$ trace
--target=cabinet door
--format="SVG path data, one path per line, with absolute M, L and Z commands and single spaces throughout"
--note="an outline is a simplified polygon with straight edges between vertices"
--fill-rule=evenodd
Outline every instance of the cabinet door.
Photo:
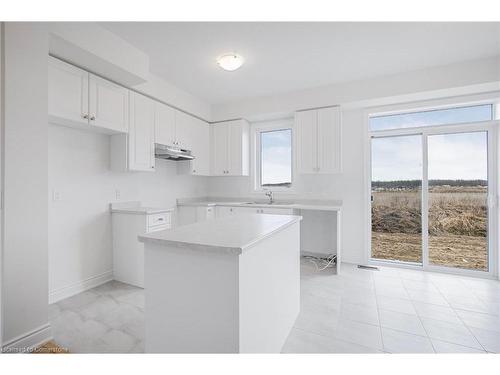
M 309 111 L 302 111 L 295 114 L 296 149 L 296 160 L 297 172 L 305 174 L 310 173 L 316 173 L 318 169 L 318 152 L 317 145 L 318 141 L 317 122 L 317 110 L 311 110 Z
M 156 102 L 156 106 L 155 119 L 155 142 L 160 144 L 174 146 L 176 141 L 175 127 L 175 109 L 172 108 L 164 104 Z
M 230 216 L 236 214 L 236 213 L 239 208 L 237 207 L 217 206 L 216 209 L 216 217 L 218 218 Z
M 98 127 L 116 132 L 126 133 L 128 130 L 128 106 L 129 98 L 127 89 L 92 74 L 89 74 L 89 114 L 90 124 Z
M 88 91 L 89 75 L 87 72 L 54 58 L 50 58 L 48 68 L 48 107 L 49 121 L 55 123 L 63 125 L 88 125 L 88 117 L 89 113 L 88 102 L 89 98 Z
M 177 145 L 183 149 L 188 150 L 192 150 L 193 135 L 193 122 L 194 118 L 186 113 L 177 110 L 175 111 L 176 135 L 176 139 Z
M 227 140 L 228 138 L 227 147 L 227 175 L 234 175 L 232 176 L 242 175 L 242 131 L 242 127 L 240 123 L 233 121 L 227 123 Z
M 318 110 L 317 116 L 318 120 L 318 173 L 329 174 L 341 172 L 341 126 L 340 107 L 333 107 Z
M 154 171 L 154 126 L 155 102 L 144 96 L 134 92 L 130 92 L 130 122 L 128 140 L 128 169 L 139 171 Z
M 210 133 L 209 124 L 199 119 L 193 118 L 193 129 L 194 133 L 192 139 L 192 151 L 195 158 L 191 163 L 191 174 L 197 175 L 208 176 L 210 173 L 210 142 L 209 144 Z
M 227 167 L 228 149 L 227 151 L 228 143 L 228 127 L 226 123 L 220 123 L 212 125 L 212 137 L 211 141 L 212 155 L 212 174 L 216 176 L 226 176 Z

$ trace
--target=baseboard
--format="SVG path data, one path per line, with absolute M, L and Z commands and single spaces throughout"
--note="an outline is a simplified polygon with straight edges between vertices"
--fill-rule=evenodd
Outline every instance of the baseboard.
M 48 323 L 32 331 L 25 334 L 19 336 L 7 342 L 3 345 L 2 352 L 7 353 L 22 353 L 29 352 L 36 348 L 53 339 L 51 327 Z
M 113 272 L 114 271 L 110 270 L 106 272 L 99 275 L 93 276 L 84 280 L 78 282 L 71 285 L 60 288 L 49 292 L 49 304 L 55 303 L 59 301 L 77 294 L 100 285 L 112 280 L 113 280 Z

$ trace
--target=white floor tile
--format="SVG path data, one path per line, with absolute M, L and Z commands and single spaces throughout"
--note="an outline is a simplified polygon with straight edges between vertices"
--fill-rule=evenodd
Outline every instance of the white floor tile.
M 438 353 L 482 353 L 486 353 L 484 350 L 480 349 L 471 348 L 442 341 L 434 339 L 430 339 L 437 354 Z
M 390 353 L 434 353 L 433 347 L 429 338 L 421 336 L 414 335 L 407 333 L 386 328 L 382 328 L 382 334 L 384 350 Z
M 379 313 L 380 317 L 380 322 L 381 326 L 387 328 L 404 332 L 416 335 L 426 336 L 426 333 L 422 324 L 419 317 L 415 315 L 402 313 L 386 310 L 379 309 Z
M 418 316 L 431 319 L 440 320 L 451 323 L 460 324 L 462 323 L 460 319 L 454 310 L 450 307 L 437 305 L 414 301 L 413 304 L 417 312 Z
M 426 281 L 418 280 L 404 280 L 402 281 L 404 286 L 407 290 L 420 290 L 437 293 L 439 292 L 437 288 L 434 286 L 430 280 L 424 280 Z
M 85 306 L 79 310 L 80 313 L 84 318 L 89 319 L 95 318 L 101 315 L 106 314 L 113 310 L 118 308 L 119 304 L 112 298 L 107 296 L 99 296 L 96 300 Z
M 492 353 L 500 353 L 500 333 L 498 332 L 472 327 L 470 329 L 476 338 L 485 350 Z
M 409 314 L 416 314 L 412 301 L 410 300 L 379 295 L 377 298 L 377 304 L 379 309 L 381 309 Z
M 102 336 L 96 344 L 96 350 L 101 353 L 126 353 L 132 350 L 138 342 L 138 341 L 131 336 L 121 331 L 117 330 L 110 330 Z
M 440 293 L 421 290 L 416 290 L 412 289 L 408 291 L 410 299 L 414 301 L 427 303 L 444 306 L 449 306 L 448 302 L 446 301 Z
M 375 349 L 379 350 L 383 349 L 381 338 L 380 326 L 378 326 L 342 319 L 338 323 L 334 338 Z
M 379 325 L 378 311 L 375 306 L 365 306 L 357 304 L 342 303 L 340 309 L 340 319 L 347 319 L 369 324 Z
M 100 296 L 92 291 L 86 291 L 76 295 L 63 300 L 58 302 L 57 305 L 63 310 L 74 310 L 72 311 L 78 310 L 87 305 L 95 301 Z
M 307 332 L 297 329 L 292 329 L 292 330 L 282 350 L 283 353 L 374 353 L 381 352 L 375 349 L 366 347 L 348 342 Z
M 435 339 L 460 345 L 478 349 L 482 349 L 481 345 L 465 326 L 462 324 L 455 324 L 427 318 L 422 318 L 422 322 L 429 337 Z
M 493 331 L 500 332 L 500 317 L 498 316 L 470 311 L 457 309 L 456 308 L 456 312 L 465 325 L 472 327 L 484 329 Z
M 301 310 L 295 323 L 294 327 L 310 332 L 326 336 L 334 336 L 337 326 L 340 312 L 339 308 L 329 305 L 322 299 L 309 296 L 302 296 L 301 306 Z

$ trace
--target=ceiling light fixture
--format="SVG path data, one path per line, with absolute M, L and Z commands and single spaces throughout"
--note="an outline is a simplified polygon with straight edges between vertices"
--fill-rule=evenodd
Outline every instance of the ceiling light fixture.
M 244 62 L 244 58 L 242 56 L 235 53 L 228 53 L 221 56 L 217 59 L 217 64 L 223 69 L 227 71 L 232 71 L 236 70 L 242 66 Z

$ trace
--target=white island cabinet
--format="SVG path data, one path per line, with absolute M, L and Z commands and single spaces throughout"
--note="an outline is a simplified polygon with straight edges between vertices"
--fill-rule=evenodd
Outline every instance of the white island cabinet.
M 153 353 L 279 353 L 300 311 L 300 216 L 243 214 L 187 225 L 173 229 L 139 236 L 139 240 L 145 243 L 145 352 Z

